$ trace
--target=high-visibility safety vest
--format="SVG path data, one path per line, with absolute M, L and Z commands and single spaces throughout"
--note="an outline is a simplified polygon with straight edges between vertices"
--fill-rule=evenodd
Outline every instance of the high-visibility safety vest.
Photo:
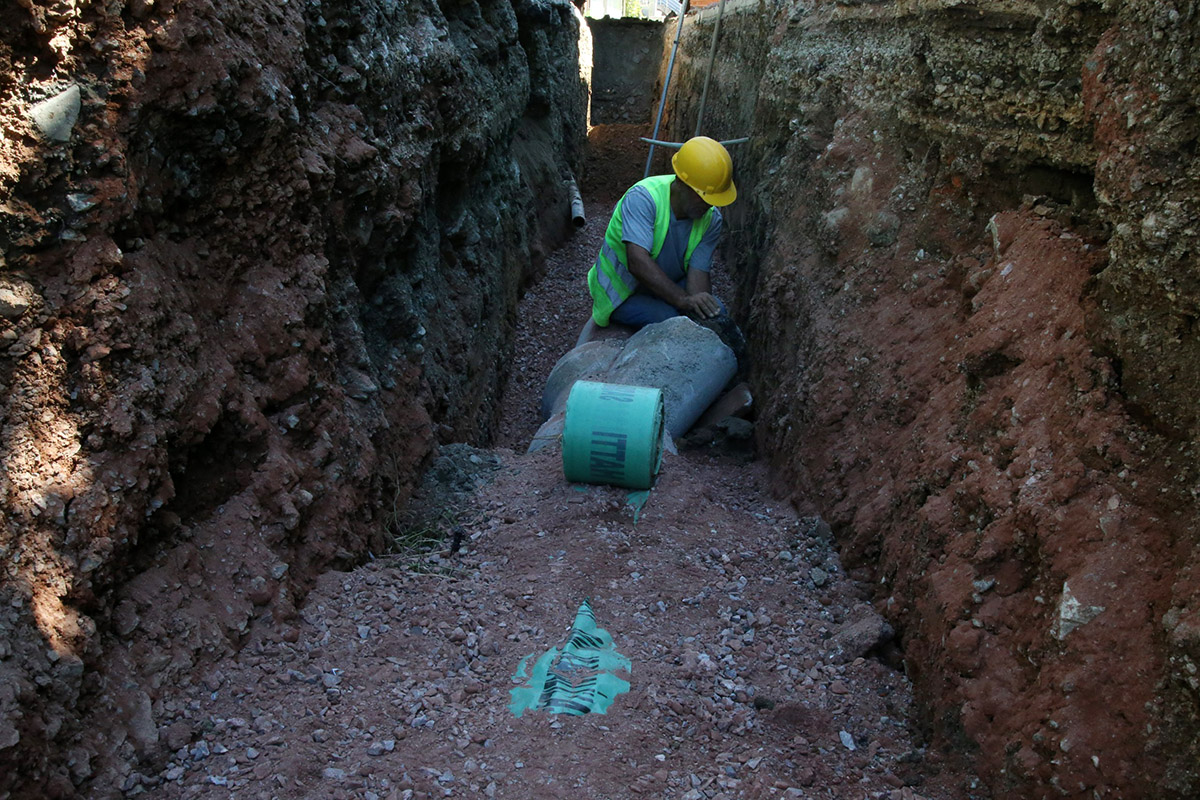
M 592 317 L 598 326 L 607 326 L 613 310 L 634 293 L 639 283 L 628 270 L 626 244 L 623 240 L 623 205 L 630 192 L 626 192 L 617 205 L 606 231 L 605 239 L 595 263 L 588 272 L 588 287 L 593 300 Z M 647 178 L 637 183 L 633 188 L 644 187 L 650 194 L 656 209 L 653 244 L 650 254 L 656 260 L 665 241 L 671 219 L 670 187 L 675 175 L 661 175 Z M 693 222 L 684 256 L 682 269 L 687 272 L 694 251 L 711 225 L 713 209 L 711 207 L 703 216 Z

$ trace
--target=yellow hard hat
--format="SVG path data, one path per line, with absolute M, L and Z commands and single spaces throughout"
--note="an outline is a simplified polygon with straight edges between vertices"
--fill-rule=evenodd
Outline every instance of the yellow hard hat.
M 686 141 L 672 158 L 672 165 L 676 176 L 697 193 L 712 206 L 726 206 L 736 199 L 737 191 L 733 181 L 733 169 L 732 160 L 726 148 L 715 140 L 703 135 Z

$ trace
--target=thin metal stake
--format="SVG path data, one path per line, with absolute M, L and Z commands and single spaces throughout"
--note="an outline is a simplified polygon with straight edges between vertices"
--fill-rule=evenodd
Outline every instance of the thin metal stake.
M 690 0 L 683 0 L 681 6 L 676 34 L 671 53 L 662 93 L 653 131 L 652 138 L 657 139 L 670 83 L 685 16 L 690 6 Z M 646 163 L 643 177 L 649 177 L 652 158 L 655 146 L 651 143 Z
M 696 127 L 694 136 L 700 136 L 702 123 L 705 111 L 706 100 L 714 65 L 721 25 L 726 0 L 720 0 L 717 19 L 712 38 L 706 75 L 700 101 Z

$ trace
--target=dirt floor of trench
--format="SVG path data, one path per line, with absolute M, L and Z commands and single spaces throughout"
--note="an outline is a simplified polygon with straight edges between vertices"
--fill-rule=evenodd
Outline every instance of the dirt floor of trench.
M 357 570 L 325 574 L 292 623 L 259 627 L 239 655 L 216 665 L 166 703 L 168 760 L 124 778 L 123 792 L 166 798 L 422 798 L 426 797 L 575 798 L 966 798 L 980 795 L 970 779 L 921 743 L 910 688 L 895 654 L 856 653 L 865 640 L 854 632 L 881 622 L 871 609 L 868 589 L 843 574 L 826 525 L 769 497 L 765 469 L 742 442 L 667 455 L 659 481 L 636 522 L 625 490 L 565 483 L 557 450 L 523 454 L 535 428 L 541 385 L 557 357 L 571 347 L 588 310 L 581 282 L 619 192 L 641 173 L 636 127 L 611 126 L 595 130 L 586 182 L 588 224 L 548 259 L 545 277 L 528 291 L 521 307 L 517 350 L 496 449 L 445 448 L 414 508 L 401 516 L 401 552 L 380 555 Z M 618 697 L 605 715 L 513 714 L 508 707 L 520 660 L 561 643 L 584 598 L 630 664 L 631 691 Z M 462 540 L 460 550 L 420 546 L 432 533 Z

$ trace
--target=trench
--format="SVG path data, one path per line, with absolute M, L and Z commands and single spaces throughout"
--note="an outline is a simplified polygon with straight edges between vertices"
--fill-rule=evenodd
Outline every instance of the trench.
M 762 796 L 963 798 L 975 796 L 969 775 L 930 749 L 892 631 L 868 603 L 872 589 L 845 573 L 826 522 L 771 498 L 767 472 L 747 434 L 679 443 L 636 516 L 626 489 L 566 483 L 557 449 L 525 453 L 538 424 L 540 391 L 555 360 L 571 347 L 591 307 L 580 287 L 583 268 L 599 245 L 617 186 L 640 179 L 643 125 L 618 124 L 593 127 L 583 190 L 587 224 L 546 259 L 545 274 L 527 289 L 519 307 L 515 353 L 492 448 L 442 446 L 416 495 L 392 520 L 393 546 L 356 569 L 322 575 L 293 619 L 255 627 L 238 655 L 215 661 L 170 697 L 169 754 L 124 776 L 125 792 L 166 797 L 280 796 L 377 797 L 719 797 Z M 521 660 L 561 644 L 585 599 L 629 666 L 629 692 L 616 696 L 605 713 L 580 716 L 531 711 L 516 717 L 509 707 Z M 715 280 L 718 293 L 731 289 L 726 275 Z
M 973 798 L 1196 796 L 1200 591 L 1196 587 L 1196 229 L 1194 12 L 1140 0 L 1126 4 L 729 3 L 719 48 L 710 50 L 716 4 L 687 16 L 659 138 L 687 139 L 707 91 L 706 134 L 750 140 L 733 150 L 742 197 L 729 211 L 715 286 L 748 336 L 753 414 L 679 440 L 649 495 L 566 481 L 557 449 L 527 453 L 545 379 L 588 315 L 583 280 L 616 197 L 639 177 L 675 28 L 625 21 L 590 26 L 569 2 L 172 3 L 38 4 L 0 10 L 11 69 L 0 75 L 0 317 L 0 500 L 0 796 L 349 797 Z M 509 708 L 537 656 L 563 643 L 585 607 L 607 634 L 629 687 L 601 714 L 567 715 Z M 31 115 L 45 101 L 79 103 L 64 138 Z M 583 189 L 587 224 L 569 231 L 569 177 Z M 561 676 L 577 693 L 610 675 Z

